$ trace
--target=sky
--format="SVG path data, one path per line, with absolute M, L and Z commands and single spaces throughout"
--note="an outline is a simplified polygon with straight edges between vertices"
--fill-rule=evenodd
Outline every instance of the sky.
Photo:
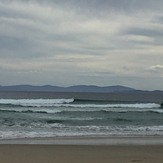
M 152 90 L 163 89 L 163 13 L 162 8 L 163 4 L 163 0 L 72 0 L 0 0 L 0 85 L 15 85 L 19 84 L 48 85 L 67 86 L 83 84 L 90 85 L 108 86 L 115 85 L 123 85 L 139 89 Z

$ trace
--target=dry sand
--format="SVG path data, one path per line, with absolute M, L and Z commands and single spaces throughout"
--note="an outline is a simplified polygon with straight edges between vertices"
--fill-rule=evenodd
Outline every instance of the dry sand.
M 161 145 L 143 145 L 131 146 L 133 145 L 126 146 L 116 145 L 112 146 L 112 145 L 103 146 L 79 145 L 0 145 L 0 163 L 162 163 L 163 161 L 163 146 Z

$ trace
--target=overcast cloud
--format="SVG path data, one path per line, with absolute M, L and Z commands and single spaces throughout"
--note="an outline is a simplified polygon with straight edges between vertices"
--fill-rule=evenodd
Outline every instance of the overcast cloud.
M 151 90 L 158 89 L 163 89 L 163 13 L 162 8 L 163 4 L 162 0 L 80 0 L 0 0 L 0 77 L 1 75 L 0 85 L 29 84 L 38 85 L 53 84 L 51 85 L 67 86 L 81 84 L 93 84 L 102 86 L 111 85 L 123 85 L 141 89 L 147 89 Z

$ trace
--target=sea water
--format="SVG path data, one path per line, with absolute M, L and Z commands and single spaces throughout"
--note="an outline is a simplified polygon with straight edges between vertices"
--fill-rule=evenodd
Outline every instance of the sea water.
M 41 137 L 69 136 L 153 136 L 157 135 L 162 136 L 163 134 L 163 111 L 159 104 L 151 103 L 129 103 L 101 101 L 76 100 L 72 99 L 0 99 L 0 139 L 28 138 Z

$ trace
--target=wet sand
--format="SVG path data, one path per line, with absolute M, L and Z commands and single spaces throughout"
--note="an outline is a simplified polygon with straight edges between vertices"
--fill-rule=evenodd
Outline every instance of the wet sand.
M 5 163 L 101 163 L 155 163 L 162 163 L 163 161 L 163 146 L 161 145 L 148 145 L 128 146 L 124 146 L 118 145 L 114 146 L 110 145 L 99 146 L 85 145 L 0 145 L 0 162 Z

